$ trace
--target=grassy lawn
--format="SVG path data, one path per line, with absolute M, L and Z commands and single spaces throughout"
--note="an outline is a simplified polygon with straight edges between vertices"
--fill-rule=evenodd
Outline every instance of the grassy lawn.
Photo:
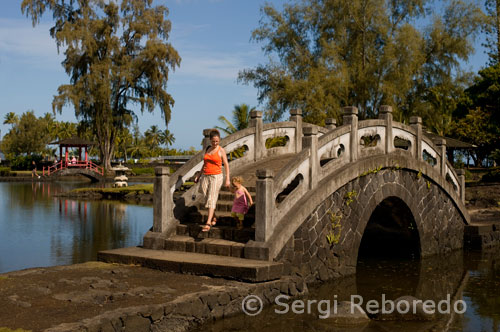
M 92 192 L 106 194 L 116 194 L 120 195 L 137 194 L 153 194 L 153 184 L 137 184 L 139 185 L 134 185 L 126 187 L 106 188 L 81 188 L 75 189 L 70 192 L 75 193 L 79 193 Z

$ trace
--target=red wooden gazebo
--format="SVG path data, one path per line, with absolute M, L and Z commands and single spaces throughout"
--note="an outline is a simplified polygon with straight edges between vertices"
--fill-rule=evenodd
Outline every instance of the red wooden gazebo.
M 90 161 L 88 157 L 88 148 L 95 143 L 76 137 L 71 138 L 65 139 L 49 143 L 51 145 L 59 145 L 59 160 L 51 166 L 43 168 L 43 175 L 50 175 L 57 171 L 68 168 L 82 168 L 91 170 L 101 175 L 104 173 L 103 168 Z M 69 157 L 69 149 L 77 149 L 77 159 L 75 155 L 71 160 Z M 82 158 L 82 151 L 84 154 L 84 158 Z

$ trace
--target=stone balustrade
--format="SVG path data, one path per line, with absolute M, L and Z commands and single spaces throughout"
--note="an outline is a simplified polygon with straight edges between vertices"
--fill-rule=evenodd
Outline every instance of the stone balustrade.
M 358 121 L 358 111 L 356 107 L 343 107 L 343 124 L 338 127 L 334 119 L 327 119 L 325 128 L 302 122 L 302 111 L 292 109 L 290 121 L 266 124 L 262 120 L 262 111 L 251 111 L 250 127 L 237 132 L 221 140 L 221 144 L 228 154 L 243 147 L 245 151 L 243 156 L 230 162 L 232 172 L 243 166 L 275 155 L 295 153 L 295 157 L 277 175 L 265 169 L 256 170 L 256 225 L 255 242 L 268 242 L 276 230 L 281 229 L 286 215 L 304 196 L 313 191 L 324 180 L 340 169 L 351 166 L 359 160 L 382 155 L 394 156 L 392 165 L 379 165 L 385 168 L 412 167 L 398 164 L 398 157 L 413 160 L 417 168 L 411 168 L 434 179 L 455 200 L 463 203 L 465 196 L 464 173 L 455 171 L 446 158 L 446 140 L 433 142 L 422 133 L 422 120 L 418 117 L 411 117 L 409 126 L 393 121 L 392 108 L 388 106 L 381 106 L 378 119 Z M 196 155 L 171 176 L 164 170 L 156 170 L 154 217 L 153 231 L 146 235 L 144 241 L 153 241 L 159 233 L 171 233 L 178 223 L 173 212 L 173 192 L 200 171 L 203 163 L 204 150 Z M 267 139 L 281 136 L 288 137 L 285 146 L 267 149 L 265 145 Z M 283 198 L 279 197 L 292 182 L 296 183 L 296 187 Z M 208 146 L 210 129 L 205 129 L 203 147 Z M 185 204 L 189 205 L 188 197 L 193 196 L 195 188 L 184 194 Z

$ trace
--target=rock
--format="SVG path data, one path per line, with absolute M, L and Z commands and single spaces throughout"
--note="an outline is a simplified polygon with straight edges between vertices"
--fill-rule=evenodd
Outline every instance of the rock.
M 369 323 L 370 319 L 364 311 L 364 310 L 359 308 L 349 301 L 340 301 L 342 302 L 333 303 L 330 308 L 330 312 L 329 317 L 322 319 L 321 318 L 322 324 L 333 324 L 341 326 L 363 326 Z

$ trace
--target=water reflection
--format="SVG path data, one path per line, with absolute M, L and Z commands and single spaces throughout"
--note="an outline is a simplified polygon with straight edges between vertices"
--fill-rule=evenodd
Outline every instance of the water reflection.
M 500 250 L 486 254 L 468 254 L 458 251 L 446 256 L 426 258 L 418 261 L 367 259 L 359 261 L 356 275 L 322 284 L 310 286 L 310 293 L 302 299 L 305 303 L 310 300 L 350 301 L 353 294 L 362 296 L 364 304 L 371 299 L 381 303 L 382 294 L 388 299 L 394 300 L 401 296 L 410 295 L 422 300 L 431 300 L 435 303 L 446 300 L 449 295 L 451 305 L 457 300 L 463 300 L 468 305 L 465 314 L 456 314 L 452 306 L 450 312 L 441 314 L 437 310 L 435 319 L 431 321 L 389 321 L 373 320 L 367 325 L 355 327 L 338 327 L 332 325 L 329 321 L 320 319 L 322 309 L 313 304 L 311 313 L 297 314 L 290 312 L 286 314 L 278 314 L 274 310 L 283 310 L 282 306 L 277 305 L 264 309 L 262 313 L 255 317 L 243 315 L 223 319 L 200 327 L 197 331 L 256 331 L 260 332 L 273 331 L 361 331 L 365 332 L 386 331 L 408 331 L 412 332 L 429 331 L 499 331 L 500 315 Z M 292 299 L 287 302 L 291 307 Z
M 142 237 L 152 225 L 152 207 L 143 205 L 131 205 L 120 202 L 100 201 L 79 201 L 62 197 L 57 197 L 53 195 L 90 184 L 86 183 L 51 183 L 35 182 L 33 183 L 0 183 L 0 273 L 30 267 L 78 263 L 96 259 L 98 250 L 138 245 L 142 244 Z

